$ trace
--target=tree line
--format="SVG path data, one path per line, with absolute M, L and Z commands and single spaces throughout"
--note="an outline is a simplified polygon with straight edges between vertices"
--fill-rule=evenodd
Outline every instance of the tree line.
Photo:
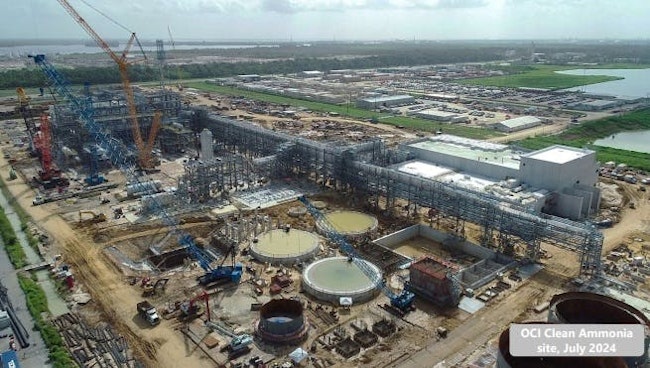
M 190 64 L 180 65 L 178 70 L 174 67 L 168 68 L 165 74 L 167 79 L 214 78 L 233 76 L 241 74 L 284 74 L 310 70 L 359 69 L 398 66 L 408 66 L 445 63 L 491 61 L 502 59 L 500 52 L 485 52 L 485 50 L 470 50 L 466 49 L 461 52 L 433 53 L 423 49 L 405 55 L 395 53 L 382 55 L 345 57 L 314 57 L 283 60 L 256 61 L 232 63 L 228 62 L 217 62 L 201 64 Z M 58 67 L 59 71 L 73 84 L 82 84 L 86 82 L 93 84 L 120 83 L 120 77 L 119 72 L 116 66 L 104 67 Z M 6 70 L 0 73 L 0 89 L 4 89 L 20 87 L 40 87 L 45 85 L 46 81 L 38 67 L 28 68 Z M 128 72 L 132 82 L 145 82 L 159 80 L 159 72 L 156 67 L 141 65 L 133 65 Z
M 241 74 L 285 74 L 308 70 L 356 69 L 468 62 L 483 62 L 515 58 L 529 58 L 532 47 L 531 42 L 497 41 L 492 42 L 465 41 L 461 42 L 393 42 L 371 43 L 332 43 L 322 42 L 307 46 L 296 44 L 281 44 L 276 47 L 260 47 L 229 49 L 201 49 L 168 51 L 170 58 L 210 55 L 245 58 L 258 60 L 242 62 L 217 62 L 201 64 L 187 64 L 168 68 L 165 73 L 166 79 L 211 78 L 226 77 Z M 534 49 L 549 56 L 559 53 L 581 53 L 585 56 L 579 60 L 604 63 L 615 62 L 624 57 L 636 63 L 650 63 L 650 47 L 647 42 L 566 44 L 549 42 L 537 42 Z M 73 85 L 87 82 L 94 84 L 119 83 L 121 79 L 116 66 L 80 66 L 72 68 L 61 66 L 60 70 Z M 35 67 L 0 71 L 0 89 L 44 86 L 46 82 L 41 72 Z M 135 82 L 155 81 L 160 77 L 156 66 L 136 65 L 130 69 L 131 80 Z M 66 56 L 58 56 L 64 60 Z

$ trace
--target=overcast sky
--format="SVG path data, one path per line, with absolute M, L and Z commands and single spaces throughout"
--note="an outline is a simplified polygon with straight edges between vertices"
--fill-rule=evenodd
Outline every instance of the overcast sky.
M 167 26 L 171 28 L 174 39 L 215 40 L 370 40 L 414 39 L 423 40 L 474 39 L 648 39 L 650 34 L 650 0 L 84 0 L 137 33 L 141 39 L 168 39 Z M 56 0 L 17 0 L 4 5 L 0 30 L 0 38 L 85 38 L 84 32 Z M 128 34 L 79 0 L 68 0 L 103 38 L 126 38 Z

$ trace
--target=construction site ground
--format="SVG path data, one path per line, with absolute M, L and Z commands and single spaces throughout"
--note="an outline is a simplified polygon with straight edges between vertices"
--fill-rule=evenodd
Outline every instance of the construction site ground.
M 135 305 L 143 299 L 139 283 L 131 284 L 133 277 L 140 279 L 148 274 L 123 265 L 107 248 L 114 247 L 129 260 L 139 260 L 147 255 L 149 246 L 164 241 L 160 248 L 173 248 L 175 239 L 167 237 L 166 228 L 155 222 L 132 224 L 127 217 L 113 218 L 113 209 L 119 206 L 137 218 L 135 201 L 118 202 L 115 195 L 119 190 L 105 191 L 94 196 L 32 206 L 35 192 L 23 179 L 35 172 L 35 161 L 22 154 L 15 165 L 21 167 L 21 160 L 30 160 L 31 164 L 24 165 L 27 174 L 5 183 L 17 203 L 27 211 L 37 226 L 50 235 L 52 241 L 46 257 L 62 254 L 65 261 L 71 265 L 81 290 L 91 295 L 92 303 L 74 308 L 90 322 L 107 321 L 124 337 L 147 367 L 212 367 L 220 357 L 211 358 L 210 349 L 199 343 L 210 332 L 195 323 L 187 328 L 174 318 L 164 319 L 160 325 L 151 329 L 137 316 Z M 299 297 L 310 302 L 306 312 L 312 326 L 304 348 L 309 349 L 314 343 L 317 347 L 315 354 L 323 366 L 335 365 L 342 367 L 430 367 L 432 362 L 446 362 L 446 366 L 470 362 L 494 345 L 493 339 L 513 321 L 542 320 L 546 317 L 532 312 L 533 307 L 570 287 L 570 280 L 578 275 L 579 263 L 577 254 L 543 244 L 547 257 L 542 260 L 544 268 L 529 279 L 513 285 L 513 289 L 503 293 L 473 315 L 459 310 L 441 310 L 421 300 L 416 303 L 417 310 L 401 320 L 376 306 L 389 302 L 383 295 L 366 304 L 352 307 L 350 311 L 338 310 L 338 320 L 333 320 L 315 306 L 319 304 L 307 295 L 299 293 L 299 270 L 288 269 L 294 284 L 282 292 L 281 297 Z M 614 227 L 604 230 L 605 240 L 603 255 L 624 243 L 643 255 L 642 245 L 650 241 L 650 205 L 648 193 L 637 190 L 639 186 L 618 182 L 627 203 L 634 202 L 636 209 L 622 207 L 619 221 Z M 385 318 L 393 320 L 398 325 L 398 332 L 347 360 L 315 342 L 342 325 L 351 332 L 350 323 L 362 319 L 371 324 Z M 218 289 L 211 297 L 214 315 L 237 330 L 252 332 L 257 313 L 251 310 L 251 304 L 268 302 L 268 287 L 260 297 L 250 281 L 251 274 L 246 274 L 237 288 Z M 157 277 L 173 278 L 164 295 L 151 298 L 161 311 L 169 302 L 187 300 L 201 292 L 195 279 L 203 270 L 189 262 Z M 198 238 L 206 238 L 221 221 L 204 213 L 185 219 L 180 227 Z M 288 209 L 298 203 L 292 202 L 270 208 L 265 213 L 281 223 L 289 223 L 293 227 L 314 231 L 313 221 L 307 215 L 297 219 L 287 215 Z M 415 220 L 379 217 L 379 234 L 383 234 L 402 228 Z M 157 178 L 171 183 L 182 170 L 181 162 L 167 160 Z M 318 198 L 327 201 L 330 209 L 353 208 L 359 204 L 336 194 L 330 193 Z M 378 134 L 379 130 L 403 139 L 412 136 L 394 127 L 363 122 L 368 128 L 364 135 Z M 108 221 L 79 227 L 80 210 L 106 214 Z M 267 280 L 277 273 L 277 268 L 250 262 L 247 257 L 238 257 L 254 269 L 259 278 Z M 285 356 L 293 347 L 273 347 L 260 345 L 254 353 Z M 0 172 L 5 179 L 11 169 L 6 158 L 0 158 Z M 441 340 L 433 332 L 440 326 L 450 329 L 449 337 Z M 124 184 L 123 176 L 117 171 L 107 175 L 112 183 Z M 285 120 L 263 116 L 268 127 L 277 127 L 277 122 Z M 479 231 L 468 224 L 467 229 L 470 238 L 477 237 Z M 349 124 L 347 119 L 327 117 L 330 121 Z M 305 116 L 300 120 L 311 121 L 324 118 Z M 2 151 L 10 150 L 5 138 Z M 201 102 L 214 103 L 201 95 Z M 100 203 L 102 197 L 109 198 L 109 203 Z M 335 132 L 341 128 L 335 124 L 331 130 Z M 323 253 L 334 252 L 323 246 Z M 248 114 L 244 109 L 232 113 Z M 25 150 L 10 149 L 14 153 Z M 646 292 L 645 284 L 639 292 Z

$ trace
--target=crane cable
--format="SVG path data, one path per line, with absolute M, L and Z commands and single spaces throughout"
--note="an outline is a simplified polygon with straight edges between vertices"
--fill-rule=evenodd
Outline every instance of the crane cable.
M 122 28 L 128 32 L 130 33 L 134 33 L 128 28 L 115 20 L 103 12 L 87 2 L 86 0 L 79 0 L 89 7 L 97 12 L 116 25 Z

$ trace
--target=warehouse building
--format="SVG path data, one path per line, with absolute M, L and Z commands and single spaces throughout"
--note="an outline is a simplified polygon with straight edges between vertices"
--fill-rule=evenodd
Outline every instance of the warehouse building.
M 598 165 L 594 151 L 562 146 L 554 146 L 532 152 L 516 151 L 504 145 L 447 135 L 439 135 L 403 144 L 402 148 L 410 152 L 415 159 L 398 165 L 397 170 L 433 180 L 449 183 L 479 192 L 489 192 L 506 202 L 523 204 L 538 211 L 572 219 L 583 219 L 598 210 L 601 192 L 596 188 Z
M 515 132 L 527 129 L 541 125 L 542 123 L 541 119 L 533 116 L 524 116 L 516 118 L 509 119 L 502 121 L 498 123 L 494 124 L 494 128 L 500 131 L 508 133 Z
M 457 123 L 466 122 L 470 119 L 466 116 L 450 112 L 442 111 L 430 109 L 418 111 L 413 113 L 413 115 L 424 119 L 442 122 Z
M 257 74 L 241 74 L 236 77 L 237 80 L 244 82 L 250 82 L 259 81 L 261 80 L 261 76 Z
M 303 71 L 299 73 L 298 74 L 299 77 L 308 78 L 316 78 L 321 77 L 325 74 L 321 71 L 315 70 L 306 70 L 308 71 Z
M 584 101 L 572 104 L 566 107 L 577 110 L 588 111 L 600 111 L 621 106 L 624 102 L 613 100 L 594 100 L 590 101 Z
M 383 96 L 372 97 L 360 99 L 357 102 L 357 107 L 367 109 L 378 109 L 381 107 L 388 107 L 401 106 L 415 103 L 415 98 L 409 95 L 381 95 Z

